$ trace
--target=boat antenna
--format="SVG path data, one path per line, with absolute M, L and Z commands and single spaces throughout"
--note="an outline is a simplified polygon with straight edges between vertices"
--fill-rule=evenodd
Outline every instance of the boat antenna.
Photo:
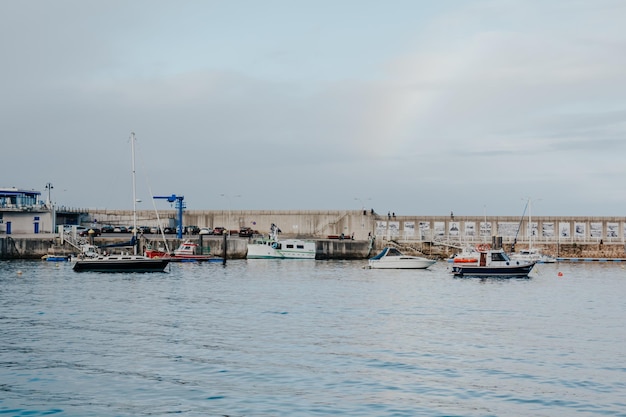
M 135 133 L 131 131 L 131 145 L 132 167 L 132 177 L 133 199 L 133 239 L 134 243 L 133 247 L 134 255 L 137 255 L 137 226 L 136 205 L 137 201 L 136 196 L 136 190 L 135 167 Z

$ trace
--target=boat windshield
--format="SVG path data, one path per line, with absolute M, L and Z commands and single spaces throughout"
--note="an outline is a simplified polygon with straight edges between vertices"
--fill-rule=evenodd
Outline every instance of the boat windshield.
M 492 252 L 491 255 L 491 260 L 494 261 L 508 261 L 510 260 L 508 256 L 503 252 Z

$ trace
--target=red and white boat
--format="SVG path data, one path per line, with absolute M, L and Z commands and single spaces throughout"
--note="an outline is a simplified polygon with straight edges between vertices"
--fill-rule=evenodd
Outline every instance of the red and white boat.
M 171 253 L 168 253 L 164 251 L 150 248 L 145 250 L 145 255 L 150 258 L 164 258 L 174 262 L 219 262 L 223 259 L 208 253 L 202 253 L 202 248 L 196 243 L 189 240 L 184 240 L 178 248 Z

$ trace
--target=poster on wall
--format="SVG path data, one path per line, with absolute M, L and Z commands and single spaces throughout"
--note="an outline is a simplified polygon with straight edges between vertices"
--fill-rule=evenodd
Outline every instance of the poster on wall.
M 538 223 L 534 222 L 531 222 L 528 226 L 529 226 L 529 230 L 527 230 L 528 236 L 534 237 L 538 237 Z
M 490 222 L 480 222 L 480 236 L 483 237 L 487 237 L 491 236 L 492 232 L 492 223 Z
M 422 221 L 420 221 L 419 224 L 420 235 L 422 239 L 430 238 L 431 237 L 430 228 L 430 222 Z
M 559 236 L 562 238 L 568 238 L 571 236 L 570 229 L 570 223 L 568 222 L 560 222 L 559 225 Z
M 385 221 L 377 221 L 376 224 L 375 235 L 379 236 L 383 236 L 386 234 L 387 226 L 387 222 Z
M 438 237 L 446 235 L 445 234 L 445 223 L 443 222 L 434 222 L 434 228 L 435 236 L 439 236 Z
M 498 235 L 504 237 L 512 237 L 516 236 L 518 229 L 518 223 L 508 222 L 501 222 L 499 223 L 498 224 Z
M 590 237 L 595 238 L 602 238 L 602 223 L 590 223 Z
M 542 225 L 542 236 L 546 238 L 553 238 L 555 235 L 554 223 L 548 223 L 544 222 Z
M 465 231 L 464 229 L 465 236 L 471 237 L 475 236 L 475 222 L 465 222 Z
M 404 222 L 403 226 L 404 236 L 408 238 L 409 237 L 414 237 L 415 235 L 415 222 Z
M 449 236 L 459 236 L 459 222 L 452 221 L 450 222 L 449 223 L 449 228 L 448 230 Z
M 577 238 L 584 238 L 586 235 L 586 224 L 584 223 L 575 223 L 574 228 L 574 237 Z
M 608 222 L 607 225 L 607 238 L 617 238 L 618 236 L 618 223 L 614 222 Z
M 389 236 L 392 237 L 396 237 L 400 235 L 399 225 L 401 224 L 397 221 L 389 221 L 388 224 Z

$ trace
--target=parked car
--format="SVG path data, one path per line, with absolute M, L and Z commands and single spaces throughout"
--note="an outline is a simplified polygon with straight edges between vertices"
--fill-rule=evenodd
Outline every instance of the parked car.
M 101 234 L 101 229 L 97 228 L 84 228 L 86 229 L 80 231 L 79 234 L 79 236 L 84 237 L 93 235 L 94 236 L 100 236 Z
M 165 227 L 163 230 L 164 233 L 167 234 L 176 234 L 177 231 L 175 227 Z
M 68 233 L 72 232 L 73 228 L 76 227 L 77 233 L 78 233 L 84 229 L 86 228 L 83 226 L 73 225 L 65 224 L 67 225 L 63 225 L 63 231 L 66 233 Z
M 213 235 L 223 235 L 226 229 L 224 227 L 218 226 L 219 227 L 214 227 L 213 231 Z
M 110 225 L 106 225 L 101 228 L 102 233 L 113 233 L 114 231 L 114 227 Z
M 239 236 L 242 237 L 250 237 L 255 234 L 258 234 L 258 231 L 253 229 L 249 227 L 242 227 L 239 231 Z
M 128 228 L 125 226 L 115 226 L 113 231 L 116 233 L 126 233 L 128 232 Z
M 213 229 L 204 227 L 206 228 L 201 228 L 198 233 L 200 235 L 212 235 L 213 233 Z
M 184 231 L 186 235 L 187 234 L 193 234 L 191 235 L 199 234 L 200 230 L 201 229 L 197 226 L 186 226 Z

